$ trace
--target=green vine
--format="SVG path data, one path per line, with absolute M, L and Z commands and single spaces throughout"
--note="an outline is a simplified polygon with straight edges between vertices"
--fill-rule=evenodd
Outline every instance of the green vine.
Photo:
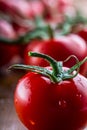
M 77 57 L 72 55 L 73 56 L 70 56 L 67 60 L 63 61 L 65 62 L 71 58 L 72 57 L 74 57 L 76 59 L 77 63 L 72 67 L 65 70 L 63 68 L 63 62 L 59 61 L 57 61 L 51 57 L 47 55 L 40 53 L 33 52 L 29 52 L 28 54 L 29 56 L 38 57 L 45 59 L 46 61 L 50 63 L 50 65 L 52 68 L 52 70 L 49 69 L 45 67 L 35 66 L 27 65 L 19 64 L 15 64 L 9 67 L 9 70 L 18 69 L 20 69 L 32 71 L 46 76 L 50 78 L 53 83 L 59 82 L 63 80 L 75 78 L 73 77 L 76 77 L 79 72 L 79 69 L 82 64 L 87 61 L 87 57 L 86 57 L 81 61 L 79 62 L 78 58 Z M 76 73 L 73 73 L 74 72 Z

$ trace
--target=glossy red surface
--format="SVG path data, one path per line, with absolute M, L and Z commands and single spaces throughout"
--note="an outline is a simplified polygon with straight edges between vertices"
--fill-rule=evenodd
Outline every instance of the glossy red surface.
M 63 129 L 70 130 L 76 130 L 83 129 L 85 126 L 87 122 L 87 79 L 82 76 L 78 74 L 78 76 L 71 80 L 62 81 L 59 83 L 57 83 L 53 84 L 50 80 L 50 79 L 39 74 L 33 73 L 29 73 L 24 76 L 24 77 L 20 79 L 17 85 L 15 92 L 14 100 L 16 111 L 20 119 L 25 126 L 30 130 L 54 130 L 65 130 Z

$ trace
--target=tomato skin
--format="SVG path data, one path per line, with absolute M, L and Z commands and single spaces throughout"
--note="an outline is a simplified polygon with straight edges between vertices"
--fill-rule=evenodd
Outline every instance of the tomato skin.
M 16 17 L 17 14 L 18 16 L 24 18 L 22 17 L 26 18 L 30 15 L 28 14 L 31 14 L 30 9 L 28 8 L 31 8 L 27 6 L 29 6 L 27 1 L 21 0 L 18 1 L 18 2 L 14 0 L 9 1 L 11 0 L 4 1 L 6 0 L 1 0 L 0 3 L 0 10 L 4 12 L 5 14 L 8 10 L 8 14 L 12 16 L 10 17 Z
M 74 79 L 63 81 L 62 81 L 59 83 L 57 83 L 53 84 L 50 80 L 50 79 L 46 77 L 36 73 L 30 72 L 20 79 L 18 83 L 15 91 L 14 100 L 16 111 L 20 119 L 25 126 L 30 130 L 48 130 L 52 129 L 58 130 L 56 129 L 63 130 L 65 129 L 70 130 L 76 130 L 83 129 L 87 122 L 87 79 L 81 75 L 79 73 Z
M 10 38 L 11 39 L 15 39 L 17 37 L 16 33 L 11 24 L 12 23 L 10 23 L 3 19 L 0 19 L 0 36 L 3 37 Z
M 19 19 L 16 17 L 25 18 L 29 18 L 27 19 L 35 17 L 36 16 L 41 16 L 44 12 L 45 9 L 43 3 L 40 1 L 26 1 L 22 0 L 16 1 L 18 0 L 10 0 L 12 1 L 8 0 L 4 1 L 6 0 L 0 0 L 0 11 L 4 12 L 5 13 L 9 12 L 8 13 L 11 17 L 15 17 L 18 21 Z
M 9 43 L 9 45 L 5 43 L 0 43 L 0 67 L 2 67 L 8 64 L 16 54 L 17 56 L 19 52 L 17 51 L 19 51 L 18 46 L 14 45 L 10 45 Z M 5 20 L 4 19 L 0 19 L 0 36 L 4 38 L 13 39 L 14 40 L 17 36 L 11 24 Z
M 87 42 L 87 28 L 84 29 L 79 31 L 77 34 Z
M 43 59 L 34 57 L 29 57 L 28 54 L 29 51 L 38 52 L 43 53 L 49 55 L 55 59 L 59 61 L 64 61 L 67 57 L 71 55 L 76 55 L 80 61 L 81 60 L 86 56 L 87 56 L 87 47 L 85 41 L 77 35 L 72 34 L 72 35 L 67 36 L 63 36 L 59 38 L 56 40 L 40 41 L 34 41 L 25 48 L 24 56 L 24 60 L 25 64 L 37 65 L 42 66 L 46 66 L 50 65 Z M 65 66 L 70 67 L 74 65 L 76 61 L 72 57 L 72 60 L 71 60 L 65 64 L 64 62 L 64 64 Z M 87 68 L 86 67 L 86 63 L 83 65 L 82 66 L 80 72 L 81 74 L 85 74 Z
M 4 43 L 0 43 L 0 67 L 2 67 L 6 65 L 11 61 L 14 56 L 18 55 L 19 51 L 19 49 L 17 45 L 13 45 L 6 43 L 8 44 Z M 15 31 L 10 23 L 3 19 L 0 19 L 0 36 L 4 38 L 11 39 L 12 40 L 13 39 L 14 40 L 17 36 L 15 32 Z

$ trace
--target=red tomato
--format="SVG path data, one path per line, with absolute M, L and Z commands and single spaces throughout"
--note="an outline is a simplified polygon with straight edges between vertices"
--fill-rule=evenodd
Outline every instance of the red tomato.
M 62 20 L 64 20 L 64 14 L 65 16 L 68 12 L 68 16 L 69 14 L 73 16 L 74 15 L 75 15 L 74 1 L 72 0 L 54 0 L 56 1 L 52 0 L 48 0 L 50 1 L 44 0 L 42 0 L 45 6 L 46 10 L 47 9 L 46 13 L 47 11 L 50 13 L 47 13 L 51 15 L 51 17 L 55 18 L 53 17 L 57 17 L 59 20 L 61 15 Z
M 38 15 L 42 15 L 45 9 L 43 4 L 41 3 L 43 2 L 37 1 L 28 1 L 30 2 L 23 0 L 0 0 L 0 10 L 6 13 L 8 12 L 9 15 L 11 15 L 11 17 L 16 18 L 18 20 L 19 19 L 18 16 L 22 18 L 30 18 L 34 17 Z
M 87 42 L 87 28 L 80 30 L 77 34 L 81 37 Z
M 1 67 L 7 64 L 11 61 L 14 56 L 18 54 L 18 47 L 14 45 L 10 45 L 2 43 L 0 43 L 0 67 Z M 15 39 L 16 38 L 16 34 L 10 23 L 9 23 L 6 21 L 2 19 L 0 21 L 0 36 L 3 37 L 10 39 Z
M 29 3 L 31 7 L 32 15 L 33 17 L 38 16 L 40 16 L 44 13 L 45 9 L 44 4 L 40 1 L 30 1 Z
M 52 83 L 50 79 L 47 77 L 43 76 L 43 75 L 32 72 L 30 72 L 20 79 L 18 83 L 15 91 L 14 100 L 16 111 L 20 119 L 25 126 L 30 130 L 75 130 L 79 130 L 84 128 L 87 122 L 87 79 L 81 75 L 79 74 L 74 78 L 73 79 L 65 80 L 58 83 Z
M 0 19 L 0 36 L 13 39 L 17 37 L 15 36 L 17 36 L 15 31 L 10 23 L 3 19 Z
M 26 26 L 24 26 L 20 24 L 14 22 L 12 23 L 11 23 L 18 37 L 25 34 L 26 33 L 31 29 L 28 25 Z M 20 22 L 22 23 L 22 19 Z
M 24 54 L 24 60 L 25 64 L 36 65 L 42 66 L 46 66 L 49 65 L 44 59 L 36 57 L 29 57 L 28 54 L 29 51 L 38 52 L 46 54 L 50 56 L 59 61 L 64 61 L 67 57 L 71 55 L 76 55 L 80 61 L 81 60 L 86 56 L 87 56 L 87 47 L 85 41 L 77 35 L 70 35 L 68 36 L 63 36 L 59 38 L 56 40 L 40 41 L 34 41 L 26 47 Z M 66 65 L 64 66 L 70 67 L 74 65 L 76 61 L 73 59 L 71 59 L 71 62 L 63 63 Z M 86 62 L 81 68 L 80 73 L 85 74 L 87 71 Z
M 74 1 L 72 0 L 57 0 L 59 1 L 58 4 L 58 9 L 60 13 L 64 13 L 64 14 L 68 12 L 66 11 L 72 11 L 70 13 L 72 14 L 75 9 L 74 6 Z
M 6 0 L 0 0 L 0 10 L 6 13 L 8 12 L 9 15 L 11 15 L 11 17 L 16 17 L 16 15 L 22 17 L 26 18 L 27 17 L 29 16 L 27 15 L 31 15 L 30 8 L 30 6 L 29 6 L 27 1 L 22 0 L 16 1 L 18 0 L 10 0 L 12 1 L 8 0 L 4 1 Z

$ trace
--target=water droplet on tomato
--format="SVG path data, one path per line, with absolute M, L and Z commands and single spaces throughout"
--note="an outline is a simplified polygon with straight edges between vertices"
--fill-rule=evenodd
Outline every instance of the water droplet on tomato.
M 67 107 L 67 102 L 64 100 L 60 100 L 58 105 L 60 106 L 58 107 L 65 108 Z
M 76 94 L 76 97 L 81 98 L 82 98 L 82 95 L 80 94 Z

